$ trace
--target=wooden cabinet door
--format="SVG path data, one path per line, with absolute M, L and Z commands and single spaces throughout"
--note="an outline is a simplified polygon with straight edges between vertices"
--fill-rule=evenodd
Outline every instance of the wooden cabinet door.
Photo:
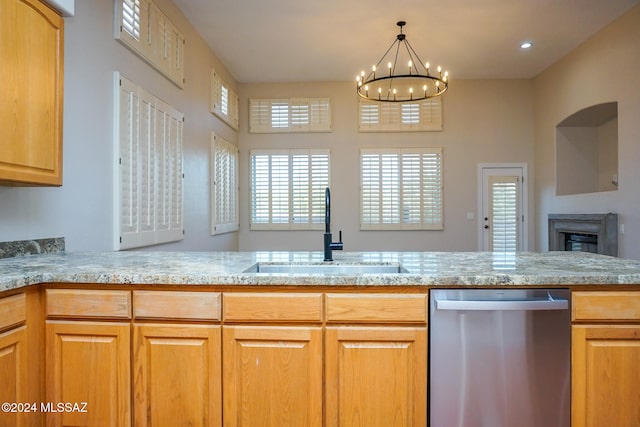
M 270 327 L 248 326 L 224 326 L 223 331 L 223 406 L 225 427 L 247 427 L 251 426 L 282 427 L 322 427 L 322 329 L 318 327 Z
M 0 181 L 18 182 L 31 184 L 62 185 L 62 118 L 63 76 L 63 18 L 39 0 L 0 0 L 0 77 L 0 119 L 3 124 L 0 128 Z
M 187 426 L 220 427 L 222 422 L 221 405 L 221 359 L 220 326 L 200 325 L 181 325 L 135 324 L 134 329 L 134 423 L 136 427 L 169 426 Z
M 326 330 L 325 343 L 326 427 L 426 427 L 427 409 L 427 327 L 331 327 Z
M 574 325 L 572 329 L 572 427 L 627 426 L 640 426 L 640 325 Z
M 48 427 L 69 426 L 87 427 L 91 426 L 106 427 L 131 426 L 130 391 L 130 325 L 126 323 L 51 321 L 47 321 L 45 326 L 47 355 L 46 360 L 46 402 L 78 404 L 78 410 L 68 411 L 64 409 L 57 412 L 55 406 L 46 415 Z
M 4 333 L 0 335 L 0 403 L 24 403 L 29 402 L 26 389 L 28 372 L 26 361 L 26 327 L 23 326 Z M 35 413 L 31 414 L 22 410 L 18 411 L 17 407 L 8 409 L 15 409 L 15 412 L 6 412 L 4 406 L 0 416 L 0 427 L 22 427 L 27 425 L 27 418 L 37 418 L 40 409 L 39 402 L 36 402 L 37 407 Z

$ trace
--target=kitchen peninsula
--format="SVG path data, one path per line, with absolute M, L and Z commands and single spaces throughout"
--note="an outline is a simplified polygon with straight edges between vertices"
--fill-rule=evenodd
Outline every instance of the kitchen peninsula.
M 323 263 L 323 252 L 128 252 L 52 254 L 0 260 L 0 375 L 3 379 L 2 402 L 52 402 L 87 403 L 87 412 L 0 412 L 1 425 L 39 425 L 46 418 L 53 425 L 131 425 L 182 424 L 226 426 L 243 425 L 258 416 L 268 425 L 338 426 L 361 420 L 366 425 L 427 426 L 428 295 L 430 288 L 485 288 L 489 287 L 568 288 L 572 290 L 572 425 L 637 425 L 640 408 L 640 262 L 584 253 L 518 253 L 350 252 L 335 254 L 333 263 Z M 306 272 L 260 273 L 260 266 L 304 266 Z M 329 273 L 321 273 L 326 265 L 342 266 Z M 397 268 L 398 273 L 385 273 L 379 266 Z

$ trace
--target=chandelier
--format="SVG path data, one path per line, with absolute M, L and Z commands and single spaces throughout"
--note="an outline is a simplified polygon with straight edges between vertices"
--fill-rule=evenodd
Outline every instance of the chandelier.
M 436 72 L 432 73 L 429 62 L 422 62 L 406 38 L 402 31 L 405 21 L 399 21 L 400 32 L 377 64 L 373 65 L 368 75 L 363 70 L 357 77 L 357 92 L 359 96 L 367 100 L 383 102 L 397 102 L 418 101 L 442 95 L 448 88 L 448 71 L 443 71 L 441 67 L 437 65 Z M 386 70 L 382 67 L 386 62 Z

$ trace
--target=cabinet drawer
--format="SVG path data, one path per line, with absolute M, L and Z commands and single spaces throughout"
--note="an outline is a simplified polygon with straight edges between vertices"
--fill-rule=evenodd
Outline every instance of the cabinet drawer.
M 291 321 L 322 322 L 322 294 L 318 293 L 309 294 L 305 293 L 225 293 L 223 297 L 223 317 L 225 321 L 249 322 L 258 321 Z
M 91 318 L 108 318 L 131 319 L 132 308 L 131 307 L 131 295 L 130 291 L 115 290 L 91 290 L 69 289 L 46 289 L 46 311 L 47 317 L 68 317 Z
M 134 313 L 134 318 L 161 319 L 200 320 L 218 321 L 221 317 L 221 294 L 217 292 L 197 292 L 175 291 L 144 291 L 133 291 Z
M 9 327 L 21 324 L 26 321 L 26 295 L 23 293 L 0 299 L 0 331 Z
M 328 322 L 386 323 L 426 323 L 428 314 L 427 294 L 326 294 L 326 316 Z
M 640 292 L 628 291 L 607 291 L 603 292 L 591 291 L 580 291 L 572 293 L 572 321 L 627 321 L 640 322 Z

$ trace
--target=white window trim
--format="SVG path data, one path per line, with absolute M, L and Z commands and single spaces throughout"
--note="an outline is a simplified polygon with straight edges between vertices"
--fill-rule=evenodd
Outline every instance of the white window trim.
M 249 133 L 298 133 L 331 132 L 331 98 L 278 98 L 268 99 L 250 98 L 249 103 Z
M 114 209 L 114 248 L 118 250 L 183 240 L 183 114 L 115 71 L 114 76 L 114 169 Z
M 239 229 L 238 162 L 238 148 L 224 139 L 212 132 L 211 141 L 211 173 L 210 177 L 211 183 L 211 234 L 215 235 L 237 231 Z
M 250 150 L 250 230 L 320 230 L 324 228 L 324 189 L 329 186 L 330 168 L 330 151 L 326 149 L 287 149 L 283 150 Z M 286 202 L 288 218 L 286 222 L 273 222 L 273 213 L 272 170 L 268 171 L 269 178 L 268 191 L 269 219 L 263 222 L 254 222 L 255 203 L 254 172 L 253 168 L 254 156 L 269 156 L 269 165 L 271 165 L 271 160 L 274 156 L 283 157 L 288 156 L 288 170 L 283 177 L 288 181 Z M 297 207 L 294 204 L 295 175 L 293 169 L 293 160 L 294 156 L 318 156 L 318 160 L 326 157 L 326 166 L 323 160 L 315 171 L 321 173 L 314 178 L 314 170 L 310 169 L 302 179 L 306 180 L 306 189 L 309 195 L 306 203 Z M 302 211 L 296 216 L 296 209 L 302 207 Z M 303 181 L 297 189 L 302 189 L 305 185 Z
M 360 99 L 358 106 L 358 114 L 359 132 L 407 132 L 442 131 L 443 127 L 442 104 L 442 99 L 439 97 L 413 102 L 377 102 Z
M 443 154 L 443 148 L 403 148 L 401 149 L 361 149 L 360 158 L 360 230 L 444 230 Z M 424 174 L 420 176 L 420 183 L 418 187 L 420 192 L 417 196 L 421 207 L 417 214 L 420 218 L 419 222 L 406 219 L 409 215 L 415 217 L 415 210 L 411 212 L 405 201 L 405 197 L 411 196 L 407 193 L 407 179 L 403 171 L 403 156 L 412 157 L 416 155 L 438 156 L 439 162 L 439 176 L 432 184 L 439 186 L 436 194 L 439 198 L 436 204 L 438 214 L 434 217 L 428 216 L 429 207 L 425 206 L 424 193 Z M 387 173 L 388 178 L 396 180 L 395 184 L 391 183 L 396 194 L 387 200 L 391 205 L 379 205 L 376 215 L 381 221 L 373 222 L 365 220 L 366 191 L 364 159 L 368 155 L 377 156 L 386 156 L 391 160 L 395 155 L 397 162 L 397 173 L 392 176 L 389 170 Z M 385 182 L 379 181 L 383 187 L 389 185 Z M 387 221 L 382 220 L 386 215 Z
M 114 0 L 114 37 L 179 87 L 184 89 L 184 61 L 185 39 L 182 33 L 162 11 L 150 0 Z M 125 8 L 139 8 L 139 21 L 130 23 L 139 29 L 138 37 L 130 33 L 123 23 L 125 19 Z
M 229 87 L 214 69 L 211 70 L 211 76 L 210 111 L 230 126 L 235 130 L 239 130 L 239 98 L 235 91 Z

